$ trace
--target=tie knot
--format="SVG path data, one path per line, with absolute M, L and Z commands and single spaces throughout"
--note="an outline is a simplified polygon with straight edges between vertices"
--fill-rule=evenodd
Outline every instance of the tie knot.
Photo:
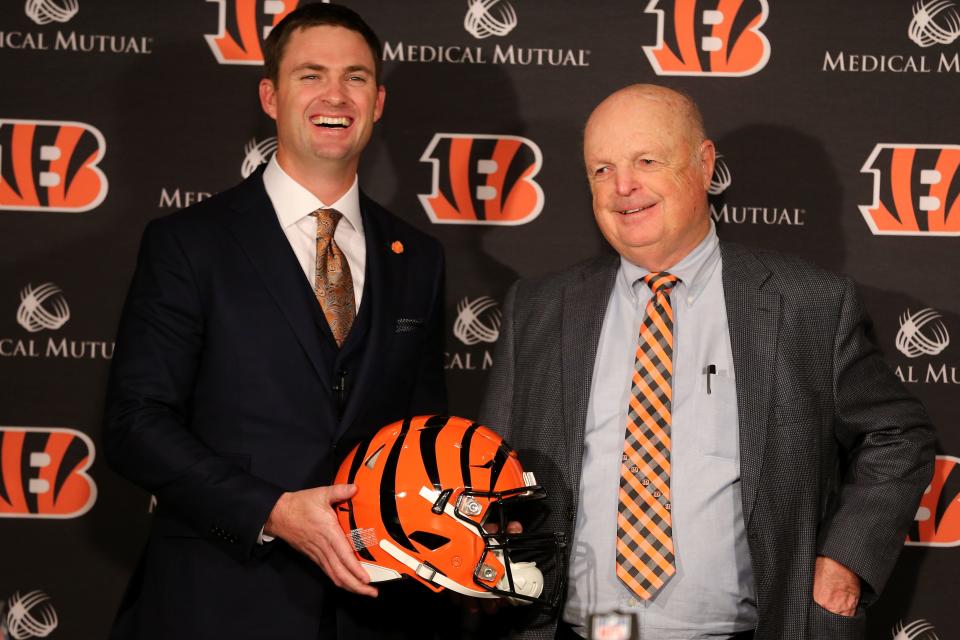
M 316 217 L 318 222 L 317 233 L 318 236 L 332 236 L 335 230 L 337 225 L 343 216 L 343 214 L 336 210 L 331 208 L 320 208 L 309 215 Z
M 665 295 L 669 294 L 670 290 L 676 285 L 679 280 L 677 277 L 667 272 L 659 272 L 657 273 L 651 273 L 643 277 L 644 281 L 654 294 L 662 291 Z

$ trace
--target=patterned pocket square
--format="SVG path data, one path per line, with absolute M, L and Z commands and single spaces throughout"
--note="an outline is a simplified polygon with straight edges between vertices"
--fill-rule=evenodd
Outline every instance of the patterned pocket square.
M 400 318 L 396 320 L 395 331 L 397 333 L 403 333 L 415 331 L 423 327 L 424 323 L 422 319 L 412 318 Z

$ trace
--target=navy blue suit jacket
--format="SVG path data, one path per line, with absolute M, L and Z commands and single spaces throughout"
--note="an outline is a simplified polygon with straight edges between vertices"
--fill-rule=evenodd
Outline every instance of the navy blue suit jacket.
M 113 637 L 162 638 L 318 638 L 339 624 L 343 635 L 357 635 L 336 621 L 331 602 L 343 597 L 312 562 L 281 541 L 259 546 L 256 537 L 281 493 L 330 483 L 337 466 L 356 441 L 405 416 L 446 411 L 442 364 L 443 260 L 441 245 L 361 195 L 367 262 L 361 311 L 368 314 L 364 337 L 349 377 L 347 402 L 338 404 L 328 325 L 266 195 L 260 170 L 235 188 L 147 225 L 121 322 L 109 388 L 103 442 L 108 463 L 122 475 L 156 496 L 159 504 L 147 546 L 118 614 Z

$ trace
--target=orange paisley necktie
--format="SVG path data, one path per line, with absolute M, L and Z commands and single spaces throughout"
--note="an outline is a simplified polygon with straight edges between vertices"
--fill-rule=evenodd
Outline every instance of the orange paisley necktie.
M 309 214 L 317 218 L 316 252 L 315 294 L 338 346 L 342 346 L 349 332 L 356 314 L 353 281 L 348 261 L 333 239 L 337 225 L 343 216 L 338 210 L 321 208 Z

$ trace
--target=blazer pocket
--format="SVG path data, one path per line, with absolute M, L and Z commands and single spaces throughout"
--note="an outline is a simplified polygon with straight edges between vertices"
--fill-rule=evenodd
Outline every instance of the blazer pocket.
M 808 626 L 808 637 L 819 640 L 862 640 L 865 635 L 866 620 L 864 608 L 858 605 L 854 616 L 844 616 L 828 611 L 811 599 Z
M 423 328 L 424 324 L 423 320 L 419 318 L 397 318 L 395 325 L 395 333 L 401 334 L 402 333 L 408 333 L 417 331 Z

